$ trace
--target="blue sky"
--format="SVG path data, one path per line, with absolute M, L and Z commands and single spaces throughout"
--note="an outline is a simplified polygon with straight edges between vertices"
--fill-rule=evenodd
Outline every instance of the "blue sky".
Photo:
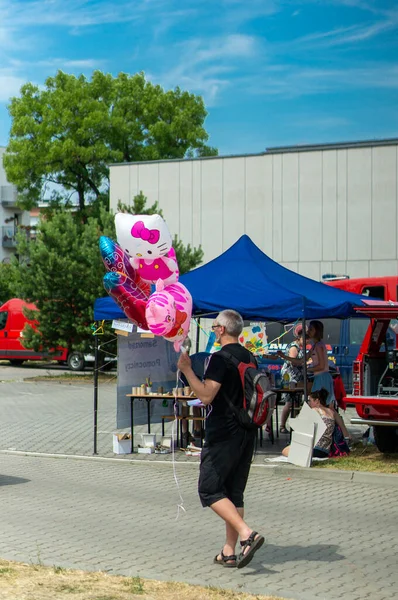
M 398 0 L 138 0 L 38 0 L 0 0 L 0 145 L 7 145 L 10 122 L 6 108 L 9 97 L 18 94 L 21 85 L 28 81 L 41 85 L 59 69 L 69 73 L 90 75 L 95 68 L 109 73 L 144 71 L 149 79 L 168 88 L 179 86 L 204 97 L 209 113 L 206 123 L 211 142 L 223 154 L 260 152 L 271 146 L 369 139 L 398 136 Z

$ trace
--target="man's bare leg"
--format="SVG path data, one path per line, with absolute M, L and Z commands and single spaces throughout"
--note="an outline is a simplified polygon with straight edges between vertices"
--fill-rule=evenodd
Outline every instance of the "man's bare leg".
M 235 548 L 238 537 L 242 540 L 246 540 L 252 532 L 250 528 L 243 519 L 243 509 L 237 509 L 229 499 L 224 498 L 212 504 L 210 508 L 225 521 L 227 527 L 226 532 L 227 539 L 233 555 Z
M 234 528 L 230 524 L 226 522 L 226 539 L 225 543 L 223 547 L 223 552 L 225 556 L 230 556 L 236 554 L 236 546 L 238 539 L 238 534 Z M 236 508 L 236 509 L 243 520 L 244 512 L 244 508 Z M 221 554 L 217 555 L 217 560 L 221 560 Z

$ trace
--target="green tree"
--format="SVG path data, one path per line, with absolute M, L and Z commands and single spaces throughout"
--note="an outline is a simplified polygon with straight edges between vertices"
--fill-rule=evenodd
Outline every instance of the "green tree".
M 206 144 L 209 137 L 203 125 L 207 114 L 202 98 L 176 88 L 168 91 L 147 81 L 143 73 L 132 75 L 121 73 L 116 77 L 95 70 L 90 81 L 83 74 L 78 77 L 60 72 L 46 80 L 44 90 L 31 83 L 22 86 L 20 96 L 12 98 L 8 108 L 12 121 L 9 144 L 3 158 L 8 180 L 17 186 L 23 207 L 29 208 L 41 198 L 46 184 L 57 184 L 78 196 L 80 211 L 92 201 L 107 195 L 109 173 L 108 165 L 116 162 L 151 160 L 213 155 L 218 152 Z
M 20 274 L 18 261 L 12 256 L 10 263 L 0 263 L 0 305 L 12 298 L 16 297 L 20 297 Z
M 28 240 L 24 235 L 18 238 L 18 252 L 24 259 L 20 266 L 21 296 L 28 301 L 34 302 L 39 310 L 37 330 L 27 326 L 25 331 L 24 346 L 37 350 L 41 347 L 47 350 L 60 346 L 85 351 L 89 350 L 92 342 L 90 327 L 93 321 L 93 307 L 95 298 L 104 294 L 102 282 L 104 269 L 98 248 L 99 235 L 111 235 L 114 230 L 113 217 L 103 209 L 99 218 L 89 217 L 84 224 L 80 216 L 65 208 L 60 208 L 39 222 L 36 240 Z

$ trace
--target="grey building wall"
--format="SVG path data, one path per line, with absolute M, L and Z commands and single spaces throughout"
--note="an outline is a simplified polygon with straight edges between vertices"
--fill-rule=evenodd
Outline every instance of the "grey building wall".
M 259 155 L 112 165 L 110 169 L 110 187 L 111 209 L 116 211 L 118 200 L 129 204 L 135 194 L 142 190 L 151 203 L 158 201 L 172 233 L 177 233 L 182 240 L 195 246 L 201 244 L 205 253 L 204 262 L 214 259 L 245 233 L 269 256 L 291 269 L 318 280 L 325 273 L 348 274 L 352 276 L 397 275 L 398 259 L 397 233 L 398 221 L 398 139 L 320 146 L 273 149 Z

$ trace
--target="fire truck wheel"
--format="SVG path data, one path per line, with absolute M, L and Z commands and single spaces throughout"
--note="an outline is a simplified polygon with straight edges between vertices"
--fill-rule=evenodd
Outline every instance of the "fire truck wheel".
M 384 426 L 375 426 L 374 431 L 375 443 L 380 452 L 385 453 L 394 453 L 398 452 L 398 427 Z
M 85 363 L 84 358 L 84 356 L 79 352 L 72 352 L 68 355 L 68 359 L 67 361 L 69 369 L 73 371 L 79 371 L 84 370 Z

